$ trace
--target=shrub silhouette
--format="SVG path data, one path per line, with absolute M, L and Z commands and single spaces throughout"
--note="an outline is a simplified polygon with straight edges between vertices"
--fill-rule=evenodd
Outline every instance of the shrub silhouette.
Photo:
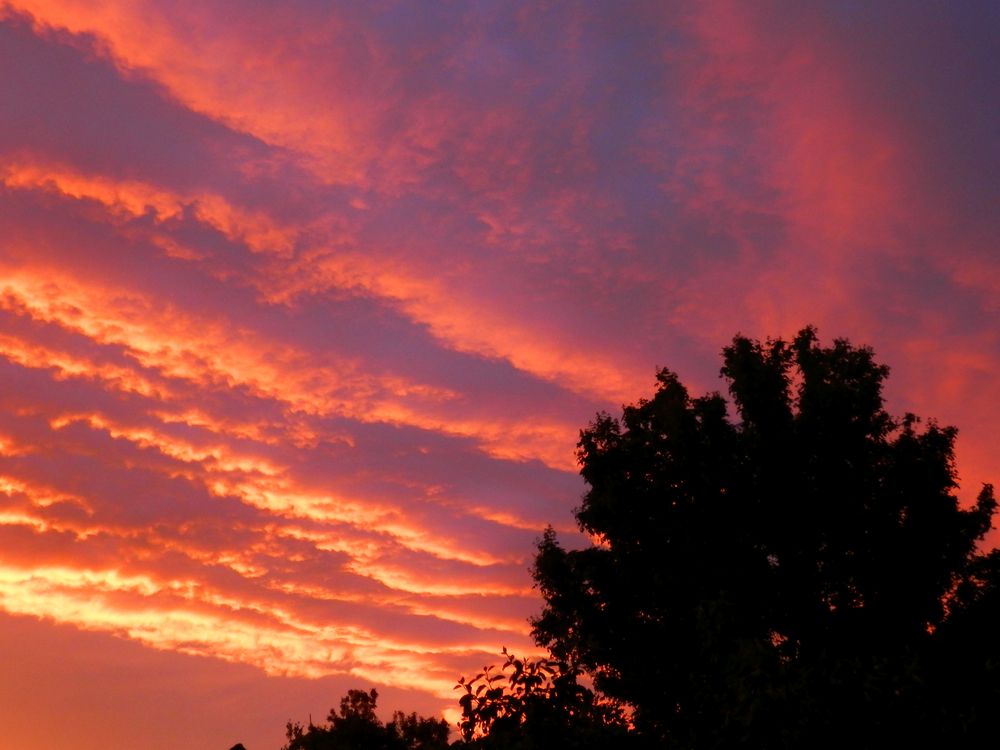
M 368 691 L 352 689 L 341 699 L 338 711 L 331 710 L 328 716 L 328 723 L 320 726 L 289 722 L 286 726 L 287 743 L 282 750 L 442 750 L 448 747 L 448 726 L 447 721 L 396 712 L 390 722 L 383 724 L 376 715 L 377 692 L 374 688 Z
M 627 728 L 621 708 L 612 702 L 599 700 L 591 690 L 578 683 L 579 672 L 563 662 L 549 659 L 518 658 L 504 648 L 502 652 L 506 659 L 499 668 L 489 666 L 469 680 L 461 678 L 455 687 L 464 691 L 459 700 L 462 710 L 461 735 L 465 745 L 486 750 L 541 750 L 545 748 L 577 749 L 622 747 L 627 739 Z

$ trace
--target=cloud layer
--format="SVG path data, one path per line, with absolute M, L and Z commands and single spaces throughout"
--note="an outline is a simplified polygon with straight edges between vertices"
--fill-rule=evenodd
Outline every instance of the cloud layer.
M 789 335 L 806 323 L 872 346 L 893 368 L 889 406 L 957 424 L 963 497 L 997 475 L 1000 349 L 996 108 L 998 13 L 987 3 L 946 6 L 747 4 L 363 5 L 336 8 L 309 0 L 264 4 L 237 15 L 225 2 L 0 2 L 0 555 L 1 626 L 41 651 L 87 648 L 144 664 L 173 664 L 260 705 L 277 690 L 310 696 L 364 683 L 407 690 L 397 708 L 448 706 L 453 678 L 492 659 L 501 646 L 530 649 L 525 619 L 539 607 L 528 573 L 534 541 L 547 523 L 572 535 L 571 511 L 582 491 L 572 454 L 578 430 L 595 414 L 647 394 L 656 365 L 670 365 L 698 390 L 719 389 L 717 352 L 732 334 Z M 223 746 L 227 726 L 248 745 L 280 744 L 280 728 L 250 728 L 238 705 L 217 706 L 211 723 L 177 691 L 164 690 L 160 720 L 139 743 L 149 748 Z M 15 737 L 53 709 L 41 691 L 10 730 Z M 92 748 L 134 740 L 137 725 L 126 720 L 116 738 L 95 729 Z M 191 712 L 211 736 L 165 728 Z M 94 667 L 75 663 L 74 680 L 94 679 Z

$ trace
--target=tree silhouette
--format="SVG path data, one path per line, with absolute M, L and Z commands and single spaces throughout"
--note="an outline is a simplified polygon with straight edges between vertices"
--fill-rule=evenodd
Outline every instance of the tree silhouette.
M 448 726 L 447 721 L 421 717 L 414 713 L 407 715 L 396 711 L 391 722 L 383 724 L 376 715 L 377 692 L 374 688 L 367 692 L 353 688 L 341 699 L 338 711 L 330 710 L 327 725 L 313 725 L 311 721 L 308 726 L 289 721 L 286 727 L 287 744 L 281 750 L 443 750 L 448 747 Z
M 586 748 L 620 748 L 626 746 L 628 728 L 620 707 L 611 702 L 599 700 L 592 691 L 577 682 L 579 672 L 565 663 L 554 660 L 518 658 L 504 649 L 505 662 L 498 668 L 486 666 L 482 672 L 467 681 L 463 676 L 455 687 L 464 691 L 459 700 L 463 715 L 460 729 L 464 745 L 482 750 L 538 750 L 553 748 L 564 750 L 582 750 Z
M 598 689 L 633 706 L 637 732 L 653 742 L 678 747 L 882 747 L 912 737 L 972 738 L 998 710 L 1000 598 L 1000 558 L 976 552 L 996 508 L 991 486 L 984 487 L 973 509 L 961 509 L 955 496 L 954 429 L 886 413 L 881 390 L 889 369 L 875 362 L 872 351 L 841 340 L 822 347 L 813 328 L 805 328 L 792 341 L 737 338 L 725 349 L 723 370 L 737 414 L 731 418 L 724 398 L 716 393 L 693 399 L 672 371 L 661 369 L 654 397 L 624 408 L 620 421 L 602 413 L 581 435 L 577 454 L 589 489 L 575 517 L 595 542 L 585 549 L 565 551 L 550 528 L 540 543 L 533 574 L 547 604 L 533 623 L 535 640 L 557 658 L 586 668 Z

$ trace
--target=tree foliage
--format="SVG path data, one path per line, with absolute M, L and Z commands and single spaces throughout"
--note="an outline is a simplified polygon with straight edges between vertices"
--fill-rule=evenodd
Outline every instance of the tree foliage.
M 390 722 L 383 724 L 376 714 L 377 692 L 374 688 L 367 692 L 353 688 L 341 699 L 338 710 L 331 709 L 327 724 L 316 726 L 310 722 L 307 726 L 289 721 L 286 727 L 287 744 L 281 750 L 443 750 L 448 747 L 449 728 L 447 721 L 396 712 Z
M 469 680 L 461 678 L 455 688 L 463 690 L 459 701 L 462 711 L 462 720 L 459 726 L 465 746 L 486 750 L 538 750 L 551 748 L 570 749 L 623 747 L 627 739 L 627 726 L 621 708 L 612 702 L 599 700 L 592 691 L 578 682 L 579 672 L 564 662 L 548 659 L 518 658 L 504 649 L 505 662 L 498 668 L 488 666 Z
M 540 543 L 533 574 L 547 604 L 533 623 L 535 639 L 558 659 L 583 666 L 601 692 L 632 705 L 636 729 L 644 736 L 679 747 L 732 747 L 879 746 L 906 736 L 939 737 L 948 726 L 971 737 L 997 708 L 998 649 L 993 645 L 1000 608 L 1000 559 L 977 552 L 997 505 L 990 486 L 984 487 L 974 507 L 963 509 L 955 497 L 954 428 L 886 413 L 882 389 L 889 370 L 875 361 L 872 351 L 840 339 L 825 347 L 809 327 L 791 341 L 736 338 L 723 351 L 723 371 L 736 412 L 718 392 L 693 399 L 673 371 L 660 370 L 655 395 L 625 408 L 620 420 L 602 413 L 581 435 L 577 454 L 589 489 L 575 515 L 582 529 L 597 541 L 583 550 L 564 550 L 550 529 Z

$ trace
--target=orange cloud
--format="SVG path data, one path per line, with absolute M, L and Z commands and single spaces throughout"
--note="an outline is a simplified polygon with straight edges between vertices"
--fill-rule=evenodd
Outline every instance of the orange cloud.
M 360 362 L 326 356 L 327 362 L 317 363 L 315 355 L 235 329 L 222 320 L 205 321 L 141 295 L 93 287 L 47 272 L 39 277 L 21 270 L 8 273 L 0 284 L 7 307 L 41 321 L 56 323 L 100 343 L 120 346 L 141 365 L 165 376 L 212 387 L 225 383 L 246 386 L 263 397 L 287 403 L 292 409 L 309 414 L 338 414 L 362 421 L 405 425 L 475 439 L 487 453 L 502 458 L 537 458 L 560 469 L 574 469 L 565 440 L 572 432 L 569 425 L 522 425 L 506 420 L 458 419 L 435 412 L 434 404 L 455 398 L 449 390 L 406 381 L 398 377 L 365 374 Z M 67 374 L 96 375 L 144 393 L 156 390 L 141 376 L 115 366 L 90 367 L 84 360 L 58 355 L 47 360 Z M 9 358 L 26 364 L 45 361 L 41 347 L 10 341 Z
M 273 254 L 279 257 L 291 257 L 298 232 L 278 225 L 271 218 L 260 212 L 237 207 L 218 194 L 202 193 L 178 194 L 150 184 L 132 180 L 119 180 L 99 175 L 86 175 L 65 167 L 44 165 L 28 160 L 15 160 L 0 167 L 0 182 L 11 188 L 22 190 L 41 190 L 74 199 L 95 201 L 105 207 L 112 215 L 123 218 L 136 218 L 151 214 L 158 223 L 175 220 L 189 214 L 199 221 L 217 230 L 231 240 L 242 243 L 254 252 Z M 185 257 L 175 243 L 166 248 Z
M 572 451 L 578 428 L 600 408 L 612 412 L 650 390 L 656 365 L 670 365 L 697 392 L 718 387 L 718 348 L 734 333 L 788 335 L 805 323 L 870 344 L 893 367 L 888 403 L 958 424 L 963 498 L 996 473 L 996 290 L 989 179 L 968 166 L 991 161 L 962 117 L 976 113 L 940 81 L 984 80 L 967 33 L 946 48 L 951 27 L 924 9 L 886 21 L 877 8 L 715 3 L 678 7 L 509 11 L 503 4 L 423 8 L 274 4 L 239 13 L 209 0 L 0 0 L 0 78 L 14 103 L 0 133 L 0 610 L 280 674 L 390 683 L 452 701 L 451 680 L 469 664 L 492 663 L 501 645 L 530 653 L 526 619 L 540 606 L 528 573 L 535 538 L 547 522 L 575 534 L 570 508 L 582 492 Z M 893 46 L 877 38 L 891 26 Z
M 229 38 L 203 37 L 190 32 L 209 20 L 193 9 L 180 6 L 170 13 L 129 3 L 103 3 L 97 10 L 73 0 L 52 3 L 13 3 L 9 6 L 30 14 L 42 25 L 97 36 L 124 70 L 140 70 L 156 79 L 190 108 L 274 143 L 300 151 L 321 162 L 320 176 L 333 179 L 346 169 L 349 183 L 359 178 L 361 164 L 345 167 L 346 162 L 375 158 L 386 146 L 366 140 L 354 101 L 330 103 L 337 82 L 302 74 L 301 61 L 286 58 L 262 60 L 260 39 L 248 28 L 232 28 Z M 537 316 L 518 320 L 503 301 L 485 300 L 474 293 L 466 296 L 429 278 L 423 268 L 410 268 L 398 257 L 376 258 L 366 249 L 326 257 L 318 268 L 311 258 L 305 258 L 306 290 L 355 289 L 390 300 L 415 321 L 426 325 L 443 343 L 462 352 L 505 359 L 526 372 L 602 400 L 622 401 L 647 379 L 647 372 L 623 372 L 621 362 L 604 361 L 593 351 L 584 356 L 551 333 L 540 330 Z M 258 250 L 277 250 L 286 256 L 295 242 L 293 233 L 257 213 L 239 210 L 218 195 L 176 196 L 140 183 L 110 184 L 100 179 L 62 175 L 62 190 L 103 201 L 117 210 L 136 212 L 152 208 L 160 216 L 175 216 L 181 205 L 192 204 L 199 219 Z M 287 300 L 303 288 L 303 281 L 264 289 L 274 301 Z M 331 125 L 342 121 L 336 106 L 351 107 L 352 133 Z M 59 177 L 34 173 L 13 180 L 12 184 L 34 180 L 58 186 Z M 233 60 L 240 60 L 239 77 L 256 82 L 253 86 L 231 87 Z M 246 79 L 257 60 L 267 73 Z M 171 254 L 184 256 L 192 251 L 168 243 Z M 326 109 L 316 112 L 316 101 L 324 101 Z

